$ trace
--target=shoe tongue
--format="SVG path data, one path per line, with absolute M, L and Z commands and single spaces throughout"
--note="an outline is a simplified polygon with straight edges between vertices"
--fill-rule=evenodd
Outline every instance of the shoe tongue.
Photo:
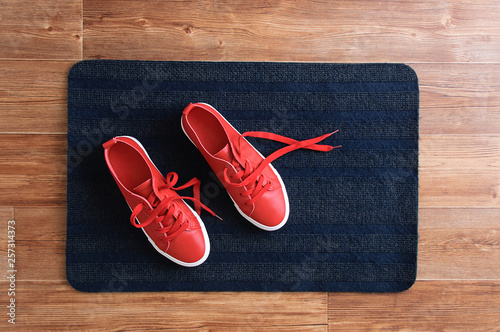
M 232 164 L 235 168 L 238 171 L 243 169 L 242 163 L 238 160 L 238 159 L 233 153 L 229 145 L 229 144 L 225 146 L 222 149 L 214 155 L 214 157 L 221 159 L 227 162 Z
M 231 162 L 233 158 L 233 155 L 230 148 L 229 144 L 227 144 L 218 152 L 214 155 L 214 157 L 225 160 L 226 161 Z
M 147 180 L 138 186 L 133 189 L 133 192 L 147 199 L 149 195 L 153 192 L 152 183 L 151 179 L 147 179 Z

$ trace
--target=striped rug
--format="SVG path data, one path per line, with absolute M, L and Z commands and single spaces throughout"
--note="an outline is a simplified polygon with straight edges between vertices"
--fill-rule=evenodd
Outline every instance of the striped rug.
M 165 62 L 96 60 L 77 63 L 68 75 L 67 235 L 66 260 L 68 282 L 76 289 L 89 292 L 180 291 L 253 291 L 394 292 L 408 289 L 415 281 L 417 264 L 419 91 L 417 77 L 411 68 L 402 64 L 249 63 L 231 62 Z M 288 223 L 277 232 L 265 232 L 253 226 L 237 213 L 229 197 L 201 155 L 183 134 L 180 124 L 181 112 L 190 102 L 204 102 L 213 105 L 239 131 L 268 131 L 302 140 L 340 129 L 323 143 L 343 146 L 327 153 L 304 150 L 293 151 L 272 163 L 284 180 L 289 195 L 291 212 Z M 197 268 L 181 267 L 167 260 L 152 248 L 142 231 L 129 224 L 130 211 L 105 164 L 101 143 L 117 135 L 130 135 L 140 140 L 163 175 L 172 171 L 179 173 L 179 185 L 196 176 L 201 180 L 202 201 L 224 219 L 220 221 L 206 213 L 201 213 L 211 241 L 211 252 L 206 262 Z M 282 146 L 278 143 L 251 138 L 254 146 L 266 156 Z

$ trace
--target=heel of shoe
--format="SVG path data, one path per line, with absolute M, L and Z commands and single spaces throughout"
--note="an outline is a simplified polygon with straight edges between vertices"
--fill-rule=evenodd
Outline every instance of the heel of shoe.
M 102 144 L 102 145 L 104 149 L 108 149 L 113 145 L 116 143 L 116 139 L 114 138 L 113 138 L 108 141 Z

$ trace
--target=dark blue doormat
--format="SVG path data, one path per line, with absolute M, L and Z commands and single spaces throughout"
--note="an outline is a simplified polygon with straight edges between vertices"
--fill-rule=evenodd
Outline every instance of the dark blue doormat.
M 251 291 L 394 292 L 408 289 L 415 282 L 417 255 L 419 89 L 415 71 L 402 64 L 237 63 L 108 61 L 85 61 L 76 64 L 70 71 L 68 81 L 67 271 L 68 280 L 75 289 L 92 292 L 137 291 Z M 265 232 L 252 225 L 239 215 L 202 156 L 184 135 L 180 127 L 181 111 L 191 102 L 204 102 L 213 105 L 240 131 L 269 131 L 301 140 L 340 129 L 339 133 L 327 139 L 324 143 L 344 146 L 328 153 L 305 150 L 294 151 L 273 162 L 285 182 L 290 199 L 291 211 L 288 223 L 277 232 Z M 180 185 L 195 176 L 202 180 L 202 201 L 222 217 L 222 221 L 202 212 L 212 246 L 210 255 L 204 264 L 195 268 L 179 267 L 156 252 L 141 231 L 129 224 L 130 211 L 105 164 L 101 143 L 117 135 L 134 136 L 141 141 L 162 173 L 178 172 Z M 279 148 L 281 144 L 252 138 L 252 142 L 265 156 Z

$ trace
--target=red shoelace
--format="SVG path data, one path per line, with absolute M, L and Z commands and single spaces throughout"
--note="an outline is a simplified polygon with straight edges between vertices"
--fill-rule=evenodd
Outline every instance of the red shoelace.
M 166 235 L 162 240 L 166 242 L 170 241 L 183 232 L 188 227 L 189 219 L 186 219 L 182 211 L 176 207 L 175 200 L 190 200 L 194 202 L 196 211 L 199 215 L 202 208 L 214 216 L 220 219 L 215 213 L 200 201 L 200 180 L 195 177 L 182 186 L 174 187 L 178 179 L 178 175 L 174 172 L 170 172 L 164 180 L 165 184 L 158 188 L 158 192 L 163 192 L 169 189 L 177 191 L 193 186 L 193 197 L 181 196 L 174 196 L 162 199 L 157 196 L 154 191 L 146 198 L 153 208 L 151 209 L 142 203 L 138 204 L 133 210 L 130 219 L 131 224 L 138 228 L 143 228 L 154 222 L 158 223 L 157 231 Z M 136 223 L 136 217 L 144 210 L 149 216 L 145 221 L 139 224 Z
M 249 137 L 262 138 L 277 141 L 288 145 L 274 152 L 264 159 L 257 167 L 250 161 L 239 153 L 240 148 L 230 143 L 231 150 L 233 154 L 234 158 L 232 163 L 239 171 L 228 177 L 228 168 L 224 169 L 224 179 L 227 184 L 237 187 L 249 186 L 249 189 L 240 194 L 244 196 L 250 196 L 251 198 L 243 204 L 254 204 L 264 193 L 270 189 L 272 182 L 266 179 L 261 172 L 273 161 L 287 153 L 299 149 L 307 149 L 324 152 L 331 151 L 332 149 L 341 147 L 341 145 L 337 146 L 324 145 L 316 144 L 338 132 L 338 130 L 335 131 L 318 137 L 300 141 L 290 138 L 272 133 L 256 131 L 243 133 L 240 137 L 238 143 L 240 145 L 240 141 L 245 137 Z

